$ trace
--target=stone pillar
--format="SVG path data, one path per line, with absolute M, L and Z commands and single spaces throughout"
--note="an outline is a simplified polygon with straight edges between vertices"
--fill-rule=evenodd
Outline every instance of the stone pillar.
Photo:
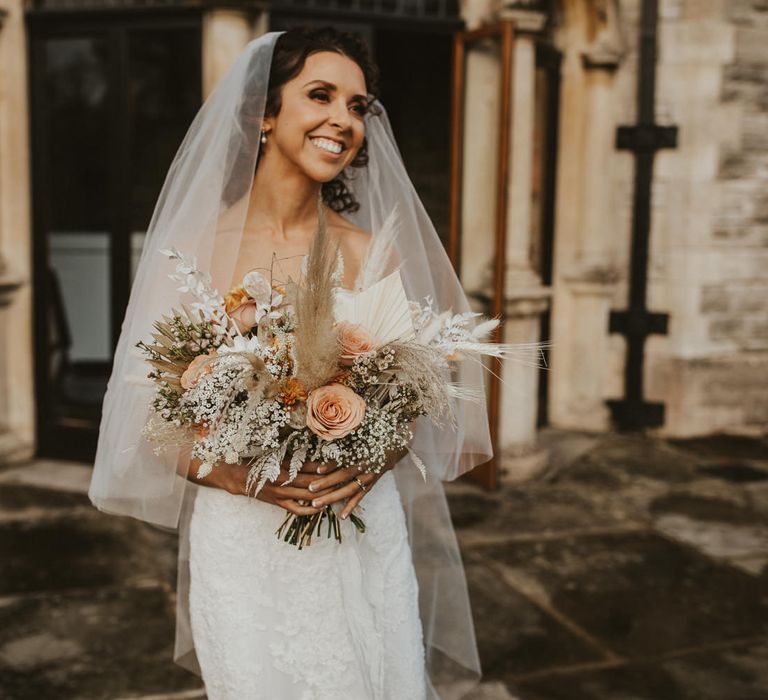
M 248 42 L 267 31 L 268 12 L 259 5 L 255 7 L 230 8 L 212 5 L 206 9 L 203 19 L 202 57 L 203 99 L 207 97 L 242 51 Z
M 509 170 L 507 205 L 504 300 L 505 304 L 504 341 L 511 343 L 534 343 L 540 340 L 540 316 L 549 304 L 549 289 L 544 287 L 531 259 L 531 245 L 533 206 L 536 61 L 536 39 L 546 22 L 545 13 L 508 7 L 501 10 L 499 18 L 513 20 L 515 30 L 512 71 Z M 501 372 L 499 440 L 501 479 L 508 484 L 520 482 L 539 474 L 548 464 L 548 452 L 536 446 L 539 368 L 512 361 L 505 361 Z
M 496 164 L 498 156 L 499 126 L 499 102 L 501 67 L 498 41 L 486 39 L 473 42 L 466 47 L 466 73 L 464 103 L 464 121 L 462 139 L 463 157 L 461 224 L 461 276 L 463 285 L 477 311 L 487 312 L 486 304 L 493 291 L 493 271 L 495 256 L 495 238 Z
M 34 450 L 35 419 L 32 323 L 31 265 L 32 235 L 30 217 L 30 176 L 27 95 L 26 43 L 23 0 L 0 0 L 0 464 L 31 457 Z
M 551 424 L 557 427 L 601 431 L 610 428 L 610 414 L 604 402 L 609 385 L 620 382 L 622 367 L 612 365 L 611 343 L 616 339 L 608 335 L 608 319 L 620 275 L 617 260 L 617 246 L 624 243 L 628 234 L 620 224 L 612 197 L 616 197 L 614 140 L 616 127 L 614 74 L 622 55 L 621 39 L 615 27 L 616 15 L 606 10 L 613 6 L 606 2 L 600 22 L 573 4 L 567 13 L 558 41 L 563 52 L 561 87 L 555 242 L 554 250 L 549 413 Z

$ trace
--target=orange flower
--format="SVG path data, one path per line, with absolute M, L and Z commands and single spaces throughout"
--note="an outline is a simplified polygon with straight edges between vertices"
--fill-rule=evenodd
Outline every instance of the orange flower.
M 332 378 L 331 383 L 337 383 L 347 385 L 350 377 L 350 372 L 347 370 L 343 370 L 338 374 Z
M 307 392 L 299 380 L 294 377 L 290 377 L 285 380 L 281 394 L 281 398 L 284 404 L 291 407 L 296 401 L 305 401 L 307 398 Z
M 234 288 L 224 296 L 225 308 L 227 314 L 231 314 L 236 309 L 250 298 L 242 285 Z
M 364 418 L 366 407 L 365 400 L 351 389 L 343 385 L 335 383 L 320 387 L 310 392 L 307 401 L 307 412 L 306 423 L 308 428 L 322 439 L 329 441 L 344 437 L 357 428 Z

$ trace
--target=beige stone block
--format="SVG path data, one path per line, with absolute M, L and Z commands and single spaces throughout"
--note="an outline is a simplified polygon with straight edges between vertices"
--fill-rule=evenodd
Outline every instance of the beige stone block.
M 659 434 L 672 437 L 690 437 L 718 432 L 743 432 L 751 427 L 759 431 L 768 426 L 768 353 L 743 353 L 739 356 L 725 355 L 702 358 L 670 358 L 656 362 L 652 371 L 665 379 L 664 402 L 666 406 L 666 422 Z
M 722 90 L 722 63 L 713 61 L 703 60 L 697 63 L 678 63 L 664 62 L 660 64 L 657 70 L 657 101 L 679 105 L 692 101 L 700 102 L 705 100 L 714 105 L 719 104 Z
M 760 64 L 768 66 L 768 28 L 762 27 L 739 26 L 736 30 L 736 47 L 735 56 L 737 61 L 741 63 Z
M 682 0 L 682 12 L 680 18 L 687 20 L 702 20 L 706 19 L 713 20 L 722 20 L 726 18 L 726 8 L 734 0 Z
M 661 23 L 659 29 L 659 60 L 661 64 L 674 63 L 716 63 L 725 64 L 734 60 L 736 48 L 736 31 L 733 26 L 722 21 L 697 19 L 688 21 Z

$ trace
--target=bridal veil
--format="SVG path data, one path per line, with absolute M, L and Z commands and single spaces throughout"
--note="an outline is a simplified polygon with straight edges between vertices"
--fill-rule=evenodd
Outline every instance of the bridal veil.
M 210 271 L 214 287 L 225 292 L 232 278 L 257 160 L 273 50 L 281 32 L 270 32 L 250 42 L 199 110 L 171 165 L 151 219 L 125 317 L 104 402 L 98 447 L 89 495 L 94 505 L 104 512 L 131 516 L 179 533 L 179 555 L 175 662 L 199 674 L 189 620 L 189 518 L 198 486 L 177 472 L 177 454 L 156 455 L 141 434 L 155 389 L 146 376 L 148 368 L 134 343 L 148 337 L 154 321 L 189 299 L 168 276 L 172 264 L 158 251 L 174 247 L 197 258 L 199 269 Z M 410 545 L 419 586 L 419 604 L 425 644 L 430 700 L 459 698 L 478 681 L 481 672 L 463 565 L 441 481 L 452 480 L 492 456 L 485 404 L 456 402 L 456 426 L 436 427 L 424 418 L 417 421 L 413 449 L 428 467 L 426 484 L 408 456 L 393 470 L 407 521 Z M 432 223 L 406 172 L 383 105 L 377 100 L 364 118 L 369 164 L 346 174 L 348 187 L 361 207 L 354 213 L 342 212 L 342 216 L 373 235 L 371 244 L 379 251 L 374 269 L 369 270 L 369 283 L 399 266 L 409 299 L 422 301 L 429 296 L 438 310 L 469 311 L 468 302 Z M 482 366 L 465 359 L 453 379 L 466 386 L 483 387 Z M 395 226 L 384 225 L 394 211 Z

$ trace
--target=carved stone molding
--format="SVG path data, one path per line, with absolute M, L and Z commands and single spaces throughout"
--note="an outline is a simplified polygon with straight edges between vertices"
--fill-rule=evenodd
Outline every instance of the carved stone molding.
M 588 69 L 599 69 L 613 71 L 618 67 L 627 51 L 627 45 L 622 33 L 619 16 L 618 0 L 588 0 L 595 28 L 594 32 L 586 49 L 582 51 L 582 59 L 584 67 Z
M 574 270 L 562 276 L 563 281 L 567 283 L 570 289 L 574 289 L 581 288 L 592 291 L 603 290 L 599 293 L 605 293 L 610 294 L 615 286 L 621 278 L 621 273 L 618 268 L 610 265 L 606 265 L 600 266 L 595 265 L 581 269 Z
M 540 286 L 542 287 L 516 290 L 514 294 L 507 296 L 504 303 L 505 314 L 505 318 L 510 319 L 517 319 L 535 317 L 540 315 L 549 308 L 551 302 L 552 290 L 548 287 Z
M 544 31 L 548 23 L 549 15 L 541 2 L 519 0 L 512 2 L 504 2 L 497 13 L 500 20 L 510 20 L 514 21 L 515 34 L 539 35 Z
M 22 280 L 12 275 L 7 271 L 6 266 L 2 258 L 0 256 L 0 308 L 9 304 L 14 294 L 23 284 Z

